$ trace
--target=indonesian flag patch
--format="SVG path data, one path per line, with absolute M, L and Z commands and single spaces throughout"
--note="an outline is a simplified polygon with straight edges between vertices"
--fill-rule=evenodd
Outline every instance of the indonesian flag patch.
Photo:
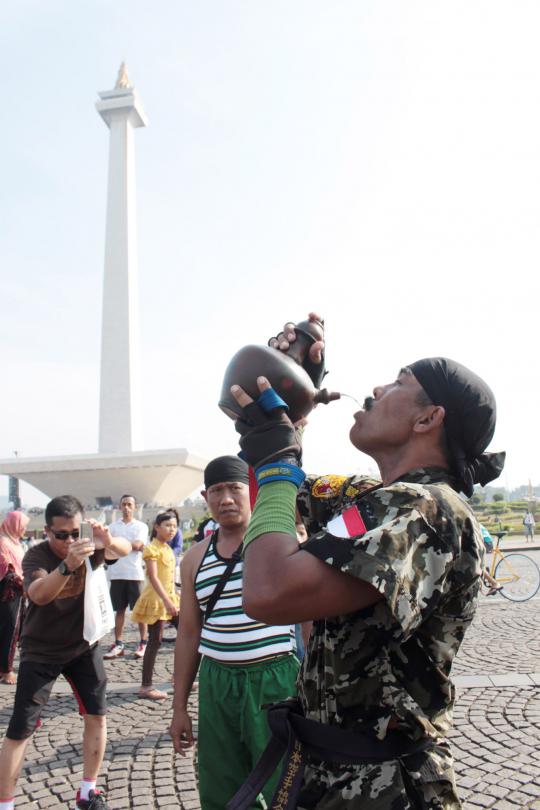
M 367 530 L 361 515 L 357 507 L 353 506 L 331 519 L 326 526 L 327 531 L 335 537 L 346 538 L 355 537 L 363 535 Z

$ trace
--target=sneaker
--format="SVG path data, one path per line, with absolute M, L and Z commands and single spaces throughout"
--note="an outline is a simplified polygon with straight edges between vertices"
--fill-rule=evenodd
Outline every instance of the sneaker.
M 75 810 L 109 810 L 104 798 L 104 795 L 99 791 L 89 790 L 89 799 L 85 800 L 80 798 L 80 789 L 77 793 Z
M 103 656 L 104 659 L 111 659 L 123 656 L 125 651 L 124 644 L 115 642 Z
M 137 647 L 133 655 L 137 658 L 142 658 L 144 655 L 146 648 L 146 642 L 141 641 Z

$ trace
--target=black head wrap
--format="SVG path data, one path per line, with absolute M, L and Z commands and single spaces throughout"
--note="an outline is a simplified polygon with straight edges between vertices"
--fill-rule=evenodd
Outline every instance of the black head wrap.
M 249 483 L 249 468 L 245 461 L 234 455 L 230 455 L 214 458 L 206 467 L 204 473 L 204 485 L 206 489 L 215 484 L 227 482 L 236 482 Z
M 475 483 L 484 485 L 499 477 L 504 465 L 505 453 L 484 453 L 495 432 L 496 418 L 496 404 L 494 394 L 486 383 L 477 375 L 462 365 L 448 358 L 438 357 L 422 359 L 408 366 L 433 403 L 445 407 L 444 424 L 452 469 L 463 492 L 470 497 Z

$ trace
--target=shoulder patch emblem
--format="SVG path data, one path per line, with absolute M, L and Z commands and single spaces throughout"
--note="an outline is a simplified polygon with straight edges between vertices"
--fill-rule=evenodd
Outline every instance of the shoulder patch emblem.
M 334 497 L 339 494 L 347 478 L 346 476 L 330 475 L 326 475 L 317 479 L 313 485 L 311 493 L 313 497 L 321 499 L 329 499 Z
M 355 505 L 339 514 L 330 520 L 326 528 L 329 533 L 336 537 L 343 538 L 359 537 L 366 533 L 366 527 L 359 511 Z

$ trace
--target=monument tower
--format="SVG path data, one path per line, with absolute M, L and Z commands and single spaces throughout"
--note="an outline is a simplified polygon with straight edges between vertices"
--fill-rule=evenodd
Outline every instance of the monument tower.
M 127 453 L 141 448 L 142 443 L 139 407 L 140 400 L 138 352 L 138 326 L 136 221 L 134 129 L 147 126 L 147 121 L 141 102 L 129 80 L 124 62 L 122 62 L 114 90 L 99 93 L 100 101 L 96 103 L 96 109 L 110 129 L 109 161 L 102 318 L 100 404 L 99 427 L 99 453 Z
M 142 450 L 138 356 L 137 290 L 134 129 L 147 126 L 147 120 L 140 100 L 129 80 L 126 68 L 122 62 L 114 89 L 100 93 L 96 109 L 109 128 L 109 159 L 103 292 L 99 429 L 99 453 L 47 458 L 21 458 L 0 460 L 0 473 L 28 482 L 50 497 L 68 493 L 80 498 L 84 504 L 118 502 L 123 493 L 131 492 L 142 502 L 177 503 L 190 494 L 201 482 L 206 461 L 190 454 L 188 449 Z

